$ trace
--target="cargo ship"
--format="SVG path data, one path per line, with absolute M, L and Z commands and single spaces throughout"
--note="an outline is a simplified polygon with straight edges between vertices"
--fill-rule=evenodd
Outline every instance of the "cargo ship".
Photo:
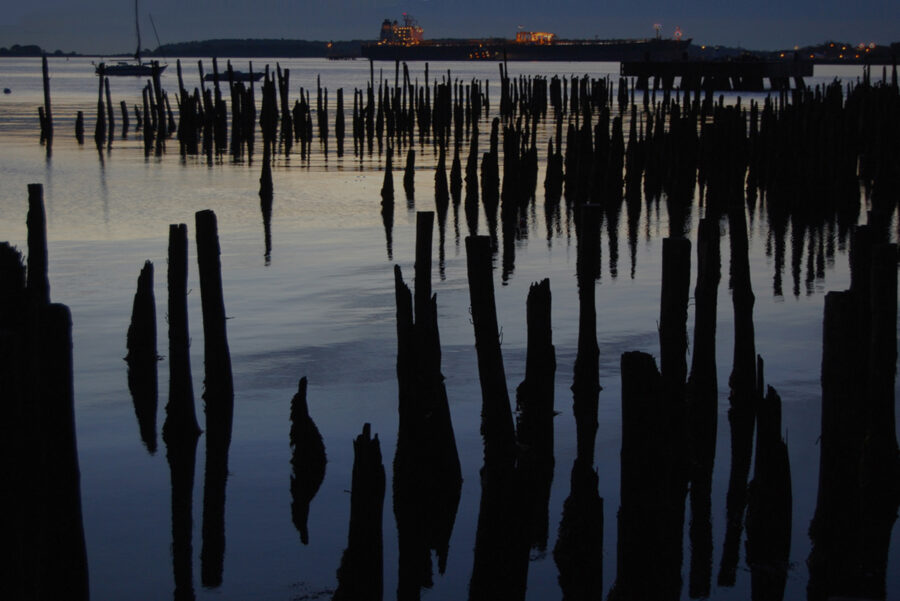
M 665 61 L 682 60 L 692 40 L 683 38 L 678 29 L 672 39 L 661 38 L 659 25 L 656 37 L 643 39 L 578 40 L 560 39 L 552 32 L 519 31 L 514 39 L 494 38 L 479 39 L 425 40 L 423 28 L 411 17 L 404 12 L 402 21 L 385 20 L 382 24 L 378 42 L 362 44 L 361 53 L 364 58 L 382 61 L 449 61 L 482 60 L 537 61 Z

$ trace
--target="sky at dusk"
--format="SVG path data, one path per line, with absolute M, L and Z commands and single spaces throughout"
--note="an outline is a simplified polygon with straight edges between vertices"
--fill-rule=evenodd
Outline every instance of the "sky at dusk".
M 628 38 L 653 36 L 653 23 L 662 24 L 664 36 L 670 37 L 677 27 L 697 44 L 739 46 L 750 49 L 777 49 L 833 40 L 852 43 L 871 42 L 882 44 L 900 40 L 900 0 L 761 0 L 737 4 L 720 0 L 515 0 L 140 0 L 142 46 L 155 49 L 157 44 L 148 15 L 152 15 L 162 43 L 222 38 L 275 38 L 321 40 L 374 39 L 384 18 L 399 19 L 404 11 L 415 17 L 424 29 L 426 38 L 455 37 L 514 37 L 516 29 L 551 31 L 564 38 Z M 36 44 L 51 52 L 110 53 L 134 51 L 134 3 L 130 0 L 0 0 L 4 15 L 0 21 L 0 47 L 16 44 Z

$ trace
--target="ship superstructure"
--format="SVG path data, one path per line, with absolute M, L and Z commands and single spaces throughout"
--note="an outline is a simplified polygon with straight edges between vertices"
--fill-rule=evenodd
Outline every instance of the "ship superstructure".
M 644 39 L 590 40 L 572 40 L 560 39 L 554 33 L 539 31 L 518 31 L 514 39 L 491 38 L 487 39 L 425 40 L 423 28 L 407 13 L 403 13 L 402 22 L 386 20 L 382 23 L 378 43 L 363 44 L 361 51 L 362 56 L 371 60 L 477 60 L 572 61 L 669 61 L 682 59 L 691 39 L 681 39 L 681 32 L 677 30 L 675 39 L 663 39 L 657 27 L 656 37 Z
M 423 41 L 423 28 L 419 26 L 415 19 L 406 13 L 402 14 L 403 19 L 402 23 L 395 20 L 386 19 L 382 24 L 380 34 L 379 45 L 397 46 L 411 46 L 419 44 Z

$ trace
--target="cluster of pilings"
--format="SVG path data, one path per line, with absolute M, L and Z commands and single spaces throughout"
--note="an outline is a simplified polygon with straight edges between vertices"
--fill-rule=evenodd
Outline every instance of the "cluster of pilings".
M 885 599 L 888 550 L 891 533 L 900 505 L 900 463 L 895 426 L 895 370 L 897 354 L 897 246 L 888 243 L 884 232 L 873 226 L 861 226 L 853 232 L 851 250 L 851 285 L 848 291 L 828 293 L 825 300 L 823 332 L 822 399 L 819 479 L 816 512 L 808 530 L 813 547 L 807 561 L 810 577 L 807 589 L 808 599 L 816 601 L 839 597 Z
M 232 427 L 234 397 L 231 362 L 227 339 L 217 222 L 214 212 L 206 210 L 196 213 L 197 247 L 204 339 L 204 392 L 206 455 L 202 525 L 201 580 L 203 587 L 221 586 L 225 549 L 225 498 Z M 196 415 L 190 362 L 187 306 L 188 238 L 186 224 L 172 224 L 169 231 L 168 266 L 168 295 L 169 391 L 163 433 L 172 486 L 172 553 L 176 599 L 194 599 L 192 535 L 192 501 L 195 469 L 196 447 L 201 432 Z M 153 265 L 147 260 L 139 278 L 127 340 L 128 378 L 142 439 L 151 454 L 156 450 L 157 364 L 155 299 L 153 293 Z
M 878 215 L 889 215 L 896 204 L 898 139 L 900 132 L 896 69 L 876 83 L 868 70 L 860 82 L 778 91 L 764 99 L 726 105 L 708 89 L 642 87 L 633 78 L 551 77 L 512 77 L 501 63 L 497 122 L 490 127 L 487 153 L 479 148 L 479 134 L 490 107 L 488 81 L 461 81 L 448 72 L 435 78 L 426 65 L 424 85 L 397 61 L 392 82 L 382 74 L 377 82 L 373 66 L 365 90 L 354 89 L 350 131 L 356 157 L 390 149 L 395 162 L 405 155 L 404 185 L 409 209 L 414 208 L 415 146 L 430 143 L 437 163 L 435 200 L 442 241 L 452 198 L 456 243 L 460 240 L 459 204 L 463 205 L 469 235 L 478 235 L 481 206 L 496 250 L 503 248 L 506 277 L 514 270 L 515 242 L 523 240 L 540 170 L 544 169 L 545 215 L 548 241 L 577 221 L 577 207 L 588 201 L 603 205 L 608 239 L 610 276 L 618 276 L 618 225 L 625 200 L 632 276 L 634 272 L 643 196 L 647 210 L 665 201 L 671 236 L 687 234 L 697 187 L 703 203 L 717 215 L 726 212 L 721 202 L 746 188 L 751 215 L 759 204 L 773 231 L 766 250 L 774 257 L 773 289 L 781 296 L 788 248 L 794 295 L 812 292 L 835 257 L 830 222 L 837 222 L 837 247 L 845 247 L 848 228 L 859 218 L 861 187 Z M 257 110 L 253 83 L 235 81 L 230 63 L 222 75 L 214 59 L 212 90 L 202 84 L 191 94 L 185 89 L 179 63 L 178 124 L 156 76 L 147 82 L 144 111 L 135 111 L 147 153 L 164 151 L 166 138 L 176 134 L 182 155 L 205 154 L 209 162 L 230 152 L 234 160 L 252 160 L 256 123 L 273 161 L 280 151 L 290 157 L 299 143 L 301 160 L 311 159 L 315 138 L 326 161 L 332 144 L 343 154 L 345 131 L 344 90 L 337 90 L 337 105 L 329 109 L 329 91 L 317 80 L 314 105 L 311 91 L 300 89 L 299 100 L 291 99 L 289 69 L 266 70 L 261 109 Z M 97 145 L 109 147 L 116 131 L 106 78 L 101 76 L 95 134 Z M 385 232 L 391 236 L 393 212 L 384 201 Z M 443 192 L 447 162 L 451 164 L 447 196 Z M 228 80 L 230 94 L 221 93 L 219 82 Z M 128 131 L 127 111 L 123 110 L 122 134 Z M 50 114 L 48 85 L 43 114 Z M 84 119 L 78 121 L 79 136 L 83 136 Z M 809 256 L 803 278 L 803 254 Z M 227 97 L 231 97 L 231 119 L 228 115 Z M 497 226 L 502 224 L 502 247 Z
M 71 314 L 67 306 L 51 302 L 48 272 L 48 253 L 43 188 L 39 183 L 28 185 L 28 233 L 27 266 L 20 252 L 5 242 L 0 243 L 0 397 L 5 413 L 0 430 L 0 462 L 4 476 L 2 492 L 2 528 L 7 541 L 0 564 L 0 596 L 6 599 L 39 600 L 63 599 L 88 600 L 89 594 L 86 547 L 83 527 L 79 468 L 75 429 Z
M 712 577 L 711 483 L 716 439 L 716 298 L 720 278 L 719 227 L 727 218 L 735 346 L 729 386 L 730 470 L 718 585 L 734 585 L 744 532 L 753 599 L 783 598 L 790 548 L 791 496 L 789 459 L 781 436 L 780 397 L 764 383 L 762 359 L 756 354 L 746 210 L 763 201 L 773 226 L 776 261 L 788 220 L 795 236 L 809 230 L 810 257 L 830 252 L 811 245 L 826 219 L 851 224 L 860 210 L 860 182 L 868 192 L 870 225 L 853 233 L 851 291 L 828 295 L 824 335 L 822 464 L 817 512 L 811 528 L 810 597 L 884 595 L 887 546 L 900 497 L 893 404 L 896 351 L 896 247 L 885 244 L 897 197 L 897 129 L 900 119 L 896 81 L 799 90 L 744 107 L 686 91 L 657 100 L 645 89 L 642 109 L 622 79 L 615 105 L 609 80 L 510 79 L 502 66 L 499 116 L 492 120 L 488 151 L 479 156 L 478 122 L 488 94 L 449 79 L 420 87 L 398 65 L 393 88 L 385 83 L 354 95 L 354 150 L 382 148 L 382 126 L 387 129 L 382 207 L 390 254 L 394 196 L 392 155 L 408 150 L 404 186 L 411 201 L 416 125 L 421 146 L 431 139 L 437 158 L 435 193 L 442 262 L 444 231 L 450 199 L 456 208 L 465 192 L 467 266 L 483 405 L 484 466 L 470 599 L 524 598 L 530 549 L 547 547 L 549 486 L 554 472 L 552 428 L 555 355 L 551 340 L 549 281 L 534 285 L 529 293 L 527 377 L 517 391 L 517 420 L 511 411 L 496 317 L 491 260 L 498 250 L 497 211 L 503 226 L 503 279 L 514 269 L 514 242 L 536 196 L 539 124 L 551 106 L 555 124 L 544 181 L 547 213 L 560 220 L 563 199 L 578 242 L 579 335 L 572 390 L 578 449 L 554 555 L 567 599 L 601 594 L 603 509 L 593 465 L 600 388 L 595 285 L 600 276 L 601 231 L 605 221 L 610 245 L 610 272 L 615 275 L 618 221 L 623 201 L 627 209 L 633 274 L 641 204 L 667 202 L 670 236 L 663 241 L 659 362 L 644 352 L 625 353 L 621 361 L 623 430 L 617 572 L 611 598 L 680 598 L 684 510 L 690 490 L 690 597 L 708 596 Z M 432 583 L 432 550 L 443 572 L 460 493 L 461 475 L 441 368 L 436 299 L 431 293 L 433 212 L 418 214 L 414 296 L 395 270 L 398 346 L 399 427 L 393 486 L 400 545 L 398 597 L 415 599 Z M 219 585 L 224 551 L 224 497 L 233 403 L 214 214 L 197 213 L 206 360 L 207 458 L 201 560 L 204 586 Z M 192 597 L 191 496 L 198 435 L 187 347 L 187 233 L 183 224 L 170 229 L 169 278 L 169 401 L 163 434 L 172 476 L 172 519 L 176 598 Z M 380 445 L 367 423 L 355 444 L 350 534 L 334 598 L 381 598 L 383 566 L 381 526 L 385 481 Z M 260 117 L 264 148 L 260 195 L 266 228 L 271 217 L 271 159 L 295 135 L 308 156 L 312 142 L 310 95 L 287 111 L 289 73 L 280 69 L 263 83 Z M 151 264 L 139 279 L 127 356 L 142 437 L 151 453 L 155 447 L 155 322 Z M 325 451 L 306 404 L 303 379 L 292 406 L 292 515 L 304 543 L 309 504 L 324 477 Z M 698 228 L 695 332 L 690 372 L 686 358 L 691 243 L 686 239 L 697 186 L 704 216 Z M 29 249 L 28 284 L 10 286 L 9 307 L 49 293 L 31 274 L 41 272 L 40 253 Z M 144 128 L 171 130 L 163 115 L 164 95 L 152 85 L 155 111 L 144 110 Z M 327 89 L 317 88 L 319 144 L 328 153 Z M 204 115 L 219 115 L 220 93 L 204 91 Z M 335 131 L 339 155 L 343 150 L 343 95 L 340 90 Z M 203 118 L 204 145 L 228 120 Z M 491 236 L 477 236 L 479 192 Z M 648 549 L 659 559 L 654 579 L 645 574 Z M 9 260 L 11 281 L 22 279 L 21 259 Z M 102 82 L 98 112 L 112 107 Z M 445 168 L 451 138 L 454 150 L 449 184 Z M 459 153 L 469 136 L 465 178 Z M 811 194 L 797 174 L 817 182 Z

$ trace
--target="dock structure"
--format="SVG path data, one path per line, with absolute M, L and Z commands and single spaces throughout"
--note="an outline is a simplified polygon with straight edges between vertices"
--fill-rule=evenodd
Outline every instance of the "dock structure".
M 813 75 L 813 62 L 794 60 L 792 61 L 669 61 L 665 62 L 643 61 L 621 62 L 621 76 L 637 77 L 637 89 L 647 89 L 651 77 L 660 82 L 658 86 L 664 89 L 673 89 L 676 76 L 680 78 L 679 88 L 684 89 L 706 89 L 720 91 L 763 91 L 765 78 L 769 81 L 770 90 L 789 90 L 793 79 L 795 88 L 799 89 L 805 86 L 803 78 Z

